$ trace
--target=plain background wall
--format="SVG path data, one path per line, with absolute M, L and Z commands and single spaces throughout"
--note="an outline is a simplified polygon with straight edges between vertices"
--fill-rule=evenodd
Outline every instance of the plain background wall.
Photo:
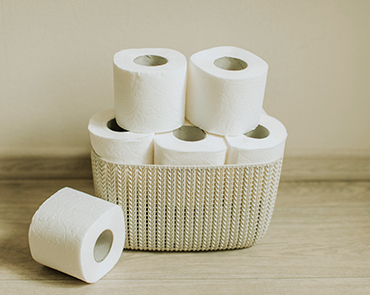
M 165 47 L 175 49 L 185 54 L 188 58 L 197 51 L 219 45 L 233 45 L 249 50 L 267 61 L 269 69 L 264 105 L 265 111 L 279 119 L 286 125 L 289 135 L 285 155 L 370 155 L 370 16 L 370 0 L 352 0 L 290 1 L 260 0 L 256 1 L 218 0 L 177 1 L 165 0 L 150 1 L 128 0 L 107 1 L 88 0 L 26 1 L 0 0 L 1 17 L 0 30 L 0 156 L 43 155 L 67 155 L 88 154 L 90 149 L 87 125 L 90 117 L 98 111 L 114 107 L 112 58 L 114 53 L 124 48 L 155 47 Z

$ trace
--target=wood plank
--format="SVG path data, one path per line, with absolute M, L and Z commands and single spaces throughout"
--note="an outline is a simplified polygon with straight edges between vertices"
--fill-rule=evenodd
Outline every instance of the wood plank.
M 104 278 L 95 284 L 86 284 L 77 280 L 46 280 L 24 281 L 0 281 L 0 289 L 6 294 L 54 294 L 56 295 L 69 293 L 78 294 L 149 294 L 157 295 L 168 294 L 231 294 L 253 294 L 294 295 L 298 294 L 303 295 L 321 294 L 330 295 L 350 294 L 363 295 L 370 293 L 370 286 L 369 279 L 365 278 L 353 278 L 313 279 L 269 279 L 217 280 L 108 280 Z
M 299 180 L 312 181 L 318 180 L 319 181 L 329 180 L 340 181 L 366 181 L 370 180 L 370 157 L 365 156 L 347 155 L 340 156 L 334 155 L 327 155 L 323 156 L 296 156 L 298 157 L 290 156 L 284 157 L 283 168 L 281 178 L 284 181 L 295 181 Z
M 370 206 L 370 188 L 368 182 L 356 182 L 351 185 L 346 182 L 321 182 L 317 181 L 313 182 L 286 182 L 282 181 L 279 186 L 277 197 L 277 206 L 282 207 L 321 207 L 319 208 L 337 206 L 341 207 L 362 206 Z
M 92 178 L 91 164 L 89 155 L 84 155 L 82 156 L 53 156 L 37 157 L 39 156 L 4 158 L 0 158 L 0 179 L 79 179 Z
M 166 280 L 182 282 L 184 280 L 225 281 L 227 285 L 234 280 L 264 280 L 290 279 L 301 280 L 327 279 L 366 278 L 370 283 L 370 270 L 369 266 L 370 256 L 370 183 L 364 182 L 325 183 L 305 182 L 286 182 L 281 187 L 271 225 L 265 237 L 256 245 L 248 249 L 228 251 L 200 252 L 164 252 L 124 251 L 119 262 L 104 279 L 112 281 L 124 281 L 141 280 L 146 282 Z M 37 280 L 45 289 L 45 284 L 55 285 L 54 281 L 75 281 L 71 277 L 43 266 L 33 261 L 29 253 L 27 232 L 32 215 L 41 203 L 58 189 L 67 185 L 89 193 L 93 193 L 92 180 L 67 180 L 17 181 L 0 181 L 0 256 L 0 282 Z M 350 207 L 351 194 L 355 196 Z M 24 285 L 22 281 L 19 286 Z

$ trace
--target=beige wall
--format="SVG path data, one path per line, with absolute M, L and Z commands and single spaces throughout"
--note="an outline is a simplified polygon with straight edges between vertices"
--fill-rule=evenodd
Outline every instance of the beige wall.
M 80 154 L 89 152 L 89 141 L 87 129 L 88 120 L 95 112 L 114 107 L 113 92 L 112 59 L 114 53 L 124 48 L 151 47 L 169 47 L 183 52 L 187 57 L 200 50 L 219 45 L 234 45 L 248 50 L 258 55 L 269 63 L 269 71 L 264 106 L 267 112 L 281 120 L 287 127 L 289 133 L 286 155 L 337 154 L 370 154 L 370 17 L 370 1 L 336 0 L 311 1 L 265 0 L 253 1 L 221 0 L 173 1 L 168 0 L 152 1 L 124 0 L 110 1 L 64 0 L 52 1 L 0 0 L 1 17 L 0 30 L 0 156 L 40 154 Z

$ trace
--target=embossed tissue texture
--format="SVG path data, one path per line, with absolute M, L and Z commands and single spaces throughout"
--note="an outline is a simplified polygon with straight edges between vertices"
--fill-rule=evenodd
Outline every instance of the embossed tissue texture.
M 225 160 L 227 147 L 224 138 L 216 135 L 208 134 L 205 139 L 193 142 L 183 141 L 176 138 L 171 131 L 168 133 L 156 134 L 154 140 L 154 160 L 155 164 L 168 165 L 221 165 L 225 164 Z
M 29 231 L 29 243 L 32 256 L 36 261 L 47 266 L 69 274 L 87 282 L 94 282 L 98 280 L 103 276 L 115 265 L 119 258 L 123 249 L 125 233 L 124 220 L 121 208 L 116 205 L 70 188 L 64 188 L 57 192 L 43 203 L 33 216 Z M 93 253 L 93 249 L 96 241 L 100 234 L 105 229 L 110 229 L 115 236 L 110 252 L 104 261 L 98 263 L 94 260 Z
M 173 50 L 163 49 L 148 49 L 145 54 L 154 54 L 164 56 L 168 61 L 166 64 L 158 66 L 148 66 L 138 65 L 132 62 L 136 56 L 143 55 L 146 49 L 138 49 L 136 55 L 131 51 L 126 50 L 116 53 L 114 64 L 114 89 L 116 116 L 117 122 L 122 128 L 135 132 L 152 133 L 169 131 L 179 127 L 183 124 L 185 116 L 185 98 L 186 84 L 187 62 L 185 57 L 180 53 Z M 125 57 L 127 51 L 130 58 Z
M 244 50 L 232 47 L 218 47 L 196 53 L 190 58 L 188 82 L 186 106 L 186 118 L 195 125 L 211 133 L 222 135 L 230 135 L 234 136 L 242 134 L 255 128 L 258 124 L 261 115 L 266 83 L 268 66 L 263 60 L 249 52 Z M 220 69 L 214 65 L 214 61 L 218 58 L 225 56 L 234 56 L 244 60 L 249 64 L 246 69 L 235 71 Z
M 107 110 L 97 113 L 90 119 L 88 129 L 89 129 L 91 145 L 96 154 L 107 161 L 120 164 L 153 164 L 153 143 L 154 133 L 134 133 L 129 131 L 125 132 L 119 132 L 108 129 L 107 122 L 115 118 L 115 113 L 114 108 L 110 110 Z
M 228 152 L 226 164 L 263 164 L 273 162 L 283 157 L 287 133 L 285 126 L 277 119 L 267 115 L 262 115 L 259 125 L 265 127 L 268 131 L 268 135 L 263 138 L 253 138 L 245 135 L 235 136 L 226 136 L 225 139 L 228 146 Z

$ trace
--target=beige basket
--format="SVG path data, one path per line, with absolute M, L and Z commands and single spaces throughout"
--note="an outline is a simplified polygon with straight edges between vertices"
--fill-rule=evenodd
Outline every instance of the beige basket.
M 264 236 L 270 222 L 274 207 L 282 165 L 282 159 L 263 165 L 186 166 L 140 165 L 128 165 L 109 163 L 92 152 L 91 155 L 95 192 L 98 197 L 120 205 L 126 213 L 126 236 L 125 249 L 171 251 L 199 251 L 243 248 L 252 246 Z

